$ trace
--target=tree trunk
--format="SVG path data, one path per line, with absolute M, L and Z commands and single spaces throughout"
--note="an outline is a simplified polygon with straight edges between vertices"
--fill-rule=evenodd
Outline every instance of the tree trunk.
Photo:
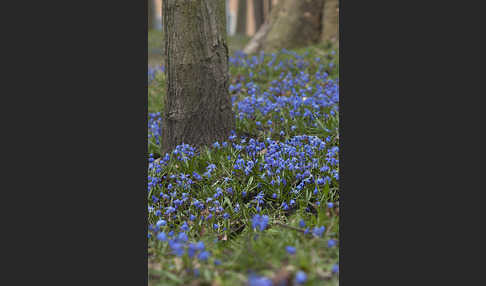
M 272 51 L 279 50 L 284 48 L 288 49 L 292 49 L 312 44 L 318 43 L 321 39 L 321 22 L 324 0 L 303 0 L 299 1 L 291 0 L 280 0 L 272 10 L 268 23 L 264 24 L 245 48 L 246 53 L 252 53 L 262 49 L 266 51 Z
M 339 0 L 325 0 L 322 20 L 322 32 L 321 37 L 324 42 L 330 41 L 334 42 L 338 41 L 339 31 Z
M 266 0 L 253 0 L 253 7 L 255 23 L 255 31 L 259 31 L 257 30 L 260 28 L 264 21 L 264 1 Z
M 155 0 L 148 0 L 148 30 L 151 30 L 156 29 L 156 23 L 155 21 L 156 17 Z
M 262 0 L 264 7 L 264 21 L 266 21 L 269 17 L 270 11 L 271 13 L 272 0 Z
M 236 33 L 246 35 L 246 34 L 247 28 L 246 30 L 247 23 L 246 18 L 247 20 L 247 1 L 245 0 L 238 0 L 237 19 L 236 17 L 237 22 L 236 29 Z
M 165 36 L 165 68 L 167 83 L 167 91 L 163 113 L 161 149 L 162 154 L 168 153 L 178 145 L 184 143 L 197 147 L 227 140 L 230 132 L 234 127 L 234 118 L 229 91 L 228 53 L 226 29 L 225 0 L 163 0 L 163 28 Z

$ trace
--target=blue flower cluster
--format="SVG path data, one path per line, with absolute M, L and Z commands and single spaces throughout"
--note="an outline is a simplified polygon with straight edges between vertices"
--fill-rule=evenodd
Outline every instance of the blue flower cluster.
M 284 50 L 278 53 L 268 54 L 262 53 L 250 57 L 238 52 L 229 59 L 232 83 L 229 87 L 236 118 L 236 128 L 224 142 L 215 142 L 205 150 L 199 151 L 187 144 L 180 145 L 167 154 L 158 154 L 161 137 L 161 112 L 150 113 L 148 120 L 149 157 L 147 190 L 149 221 L 148 236 L 150 240 L 167 246 L 167 254 L 205 261 L 211 257 L 211 253 L 200 239 L 200 234 L 209 232 L 219 237 L 229 236 L 237 232 L 243 226 L 263 233 L 274 218 L 275 211 L 280 215 L 286 215 L 298 209 L 304 209 L 310 213 L 322 204 L 331 212 L 338 204 L 339 170 L 338 121 L 339 83 L 335 76 L 338 69 L 332 60 L 327 65 L 319 58 L 309 59 L 308 55 Z M 299 224 L 305 233 L 319 238 L 325 234 L 326 227 L 322 225 L 307 225 L 303 219 Z M 266 277 L 249 276 L 248 285 L 272 285 L 272 281 Z M 150 68 L 148 74 L 149 82 L 153 81 L 165 69 L 161 66 L 156 68 Z M 295 284 L 304 284 L 307 280 L 307 273 L 300 271 L 295 274 Z M 327 239 L 327 248 L 334 248 L 338 243 L 337 239 Z M 286 246 L 287 253 L 293 255 L 298 251 L 294 246 Z M 332 268 L 333 274 L 338 272 L 337 265 Z M 220 260 L 214 260 L 215 265 L 222 264 Z
M 158 145 L 160 144 L 161 130 L 161 112 L 156 112 L 158 113 L 149 113 L 148 126 L 148 139 L 150 143 L 153 138 L 155 144 Z
M 205 250 L 205 244 L 201 241 L 194 243 L 189 243 L 187 234 L 185 232 L 181 232 L 176 235 L 171 230 L 168 235 L 164 231 L 160 231 L 156 237 L 158 241 L 167 242 L 172 254 L 179 257 L 183 255 L 187 252 L 188 257 L 191 258 L 195 257 L 197 254 L 197 258 L 201 261 L 207 261 L 210 256 L 210 252 Z M 148 228 L 157 231 L 158 227 L 153 228 L 153 225 Z
M 297 135 L 284 142 L 269 139 L 262 141 L 255 139 L 229 140 L 224 147 L 219 147 L 219 155 L 228 158 L 219 166 L 213 163 L 204 164 L 206 154 L 196 154 L 195 149 L 188 145 L 180 145 L 170 153 L 155 160 L 152 153 L 149 157 L 148 190 L 153 215 L 159 219 L 197 218 L 215 225 L 223 224 L 226 219 L 238 213 L 238 204 L 244 202 L 250 192 L 254 194 L 250 202 L 258 213 L 267 205 L 276 206 L 285 212 L 298 207 L 299 198 L 305 194 L 308 203 L 320 203 L 320 197 L 328 194 L 330 188 L 337 189 L 338 177 L 337 167 L 338 157 L 337 148 L 330 146 L 316 136 Z M 253 228 L 264 230 L 268 222 L 268 217 L 259 215 L 253 218 Z M 237 202 L 232 209 L 222 204 L 226 198 Z M 315 236 L 322 236 L 324 227 L 313 229 Z M 196 216 L 203 210 L 207 210 L 207 217 Z M 190 166 L 200 165 L 198 170 L 192 171 Z M 251 187 L 242 189 L 242 183 Z
M 150 84 L 154 81 L 157 74 L 159 73 L 163 73 L 165 70 L 164 66 L 160 65 L 161 66 L 152 67 L 148 67 L 148 83 Z

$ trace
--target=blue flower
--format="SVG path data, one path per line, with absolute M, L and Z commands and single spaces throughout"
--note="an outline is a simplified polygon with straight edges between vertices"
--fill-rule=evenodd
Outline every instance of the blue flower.
M 322 235 L 325 230 L 325 226 L 320 226 L 322 227 L 314 227 L 313 232 L 314 235 L 318 237 L 322 236 Z
M 291 246 L 287 246 L 286 249 L 287 252 L 292 255 L 296 253 L 296 248 Z
M 296 275 L 296 282 L 299 284 L 301 284 L 307 281 L 307 277 L 306 273 L 302 271 L 298 271 Z
M 167 234 L 166 236 L 165 232 L 161 232 L 157 234 L 157 239 L 161 241 L 167 241 Z
M 193 173 L 193 177 L 197 180 L 201 180 L 202 178 L 198 173 L 194 172 Z
M 339 271 L 339 266 L 338 264 L 334 264 L 331 269 L 331 272 L 334 273 L 338 273 Z
M 177 237 L 177 239 L 176 237 L 177 241 L 182 242 L 186 242 L 188 241 L 188 237 L 186 233 L 182 232 L 180 232 Z
M 188 246 L 188 255 L 191 259 L 194 256 L 197 251 L 197 247 L 196 244 L 190 243 Z
M 198 255 L 198 259 L 202 261 L 206 261 L 209 258 L 210 254 L 208 251 L 204 251 L 202 252 Z
M 254 198 L 255 202 L 256 200 L 258 204 L 262 204 L 263 202 L 264 197 L 264 193 L 262 190 L 261 192 L 257 194 Z
M 252 275 L 249 276 L 248 281 L 248 286 L 272 286 L 272 280 L 271 280 L 268 278 L 264 277 L 260 277 L 252 274 Z
M 330 202 L 328 203 L 327 204 L 328 208 L 333 208 L 334 206 L 335 205 L 331 202 Z
M 306 225 L 304 220 L 302 218 L 299 222 L 299 226 L 302 228 L 304 228 Z
M 160 228 L 160 226 L 165 226 L 166 225 L 166 221 L 162 219 L 158 221 L 157 220 L 156 226 Z
M 171 240 L 170 242 L 169 240 L 169 246 L 172 250 L 172 254 L 173 254 L 179 257 L 183 255 L 184 253 L 184 245 L 183 243 L 175 242 Z
M 255 229 L 262 231 L 267 227 L 268 222 L 269 218 L 267 217 L 269 216 L 256 214 L 252 219 L 252 227 Z
M 189 226 L 188 226 L 187 222 L 184 221 L 183 225 L 181 226 L 181 230 L 184 231 L 188 231 L 189 230 Z
M 328 240 L 328 247 L 331 248 L 335 246 L 336 244 L 336 240 L 332 239 Z
M 281 206 L 283 210 L 288 210 L 289 208 L 286 202 L 282 202 Z
M 203 251 L 205 248 L 205 246 L 203 242 L 201 241 L 196 244 L 196 249 L 199 251 Z

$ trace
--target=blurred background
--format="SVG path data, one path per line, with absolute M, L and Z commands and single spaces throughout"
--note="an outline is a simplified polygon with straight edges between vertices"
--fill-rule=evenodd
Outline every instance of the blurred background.
M 276 5 L 279 0 L 226 0 L 227 20 L 227 31 L 229 36 L 230 54 L 237 50 L 241 50 L 244 46 L 260 27 L 269 16 L 272 6 Z M 149 0 L 148 20 L 149 26 L 149 66 L 155 66 L 162 64 L 162 10 L 162 0 Z M 237 20 L 239 16 L 239 22 Z
M 327 49 L 333 44 L 337 49 L 338 19 L 338 0 L 312 0 L 306 1 L 284 0 L 226 0 L 227 29 L 230 56 L 237 50 L 242 50 L 247 53 L 253 53 L 260 50 L 269 50 L 294 49 L 317 44 L 326 44 Z M 163 58 L 162 45 L 163 41 L 162 26 L 162 0 L 147 0 L 148 4 L 149 48 L 149 66 L 158 66 L 162 64 Z M 267 33 L 258 41 L 254 40 L 253 45 L 249 45 L 250 41 L 257 37 L 259 30 L 260 34 Z M 269 22 L 273 24 L 272 28 L 267 27 Z
M 249 0 L 245 1 L 231 0 L 226 0 L 227 14 L 227 26 L 229 35 L 233 35 L 236 33 L 237 17 L 244 18 L 239 24 L 244 26 L 239 28 L 239 32 L 248 36 L 255 34 L 257 30 L 268 16 L 269 13 L 272 6 L 277 4 L 278 0 Z M 162 0 L 149 0 L 149 30 L 157 30 L 161 31 L 162 27 L 161 10 L 162 12 Z

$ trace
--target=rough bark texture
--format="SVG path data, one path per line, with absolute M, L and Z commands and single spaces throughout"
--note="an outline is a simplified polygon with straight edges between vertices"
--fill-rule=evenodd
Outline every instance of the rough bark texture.
M 339 31 L 339 0 L 325 0 L 322 21 L 322 32 L 321 36 L 323 41 L 327 42 L 328 41 L 332 41 L 334 42 L 338 41 Z
M 165 37 L 165 59 L 167 87 L 162 124 L 162 137 L 161 148 L 162 154 L 169 152 L 176 146 L 183 143 L 198 147 L 204 145 L 209 145 L 217 141 L 221 142 L 227 139 L 234 126 L 234 117 L 229 92 L 228 53 L 226 29 L 225 0 L 163 0 L 163 26 Z
M 258 38 L 250 42 L 244 50 L 254 52 L 262 49 L 266 51 L 276 51 L 284 48 L 291 49 L 302 47 L 311 44 L 318 43 L 321 39 L 321 33 L 322 15 L 324 0 L 280 0 L 272 9 L 268 24 L 261 25 L 260 30 L 265 30 L 257 32 Z
M 247 28 L 246 30 L 247 23 L 246 18 L 247 20 L 247 1 L 245 0 L 238 0 L 237 18 L 236 19 L 237 23 L 236 28 L 236 33 L 246 35 L 246 34 Z
M 155 21 L 156 17 L 155 0 L 147 0 L 148 2 L 148 30 L 156 29 L 156 23 Z

